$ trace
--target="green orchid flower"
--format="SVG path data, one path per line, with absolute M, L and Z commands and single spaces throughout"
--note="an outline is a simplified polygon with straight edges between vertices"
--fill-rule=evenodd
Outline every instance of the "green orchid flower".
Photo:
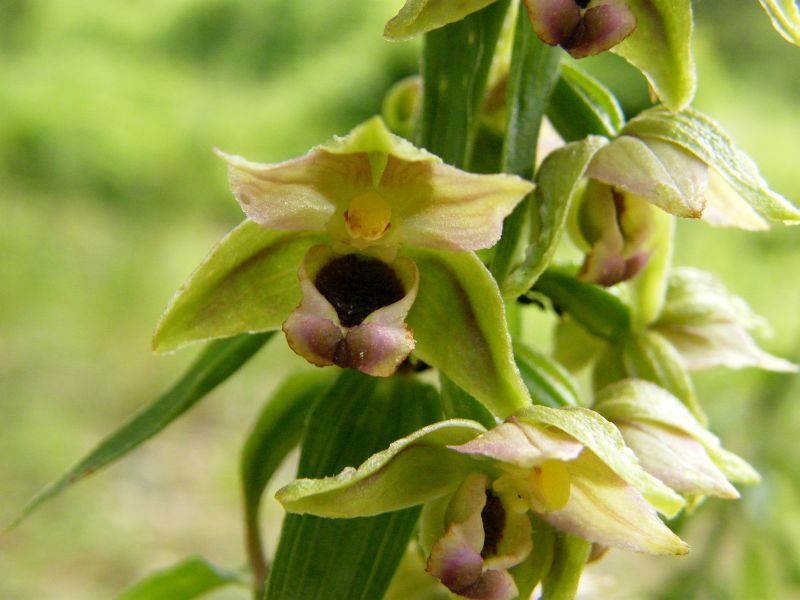
M 419 540 L 428 557 L 427 570 L 456 594 L 469 598 L 505 599 L 517 596 L 517 587 L 508 569 L 528 559 L 536 543 L 531 537 L 530 513 L 559 529 L 602 545 L 655 554 L 684 554 L 688 547 L 660 521 L 655 511 L 672 517 L 685 505 L 681 497 L 642 469 L 616 428 L 596 412 L 581 408 L 557 409 L 535 406 L 522 410 L 491 430 L 471 421 L 455 419 L 431 425 L 397 441 L 356 468 L 349 468 L 331 478 L 296 480 L 279 491 L 276 497 L 288 511 L 337 518 L 369 516 L 424 503 Z
M 489 274 L 469 251 L 491 247 L 501 236 L 503 220 L 534 185 L 513 175 L 475 175 L 442 163 L 439 158 L 390 133 L 382 120 L 376 116 L 344 136 L 316 147 L 302 157 L 275 164 L 256 163 L 217 151 L 228 164 L 231 189 L 248 219 L 221 242 L 171 302 L 155 334 L 154 347 L 167 352 L 194 340 L 283 327 L 290 347 L 315 365 L 354 368 L 375 376 L 390 376 L 415 347 L 415 338 L 405 321 L 422 285 L 432 293 L 451 279 L 470 278 L 458 289 L 463 295 L 477 287 L 487 299 L 496 294 Z M 482 329 L 477 338 L 492 334 L 501 348 L 511 366 L 510 347 L 503 321 L 501 300 L 493 307 L 476 308 L 470 299 L 465 308 L 482 316 L 470 321 Z M 462 300 L 439 294 L 439 302 Z M 447 277 L 438 276 L 442 265 L 450 269 Z M 522 398 L 523 385 L 510 379 Z M 434 350 L 432 365 L 443 361 Z M 463 331 L 474 340 L 476 331 Z M 488 317 L 493 326 L 479 322 Z
M 739 498 L 739 494 L 730 481 L 748 484 L 758 483 L 760 478 L 754 469 L 742 459 L 722 448 L 719 439 L 707 430 L 676 397 L 656 385 L 642 380 L 625 380 L 606 387 L 598 394 L 594 409 L 618 427 L 626 443 L 634 452 L 645 470 L 679 493 L 694 496 L 714 496 L 729 499 Z

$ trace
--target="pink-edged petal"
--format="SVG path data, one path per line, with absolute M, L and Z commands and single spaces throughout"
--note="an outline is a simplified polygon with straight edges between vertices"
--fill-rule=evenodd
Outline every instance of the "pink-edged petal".
M 636 18 L 624 2 L 611 0 L 604 3 L 592 3 L 585 12 L 580 23 L 568 41 L 563 45 L 573 58 L 582 58 L 594 55 L 607 50 L 617 45 L 630 35 L 636 29 Z
M 571 475 L 571 486 L 569 499 L 563 510 L 540 513 L 541 518 L 555 527 L 602 545 L 651 554 L 685 554 L 689 549 L 658 517 L 655 510 L 638 491 L 616 474 L 590 451 L 584 451 L 577 460 L 566 463 Z
M 387 377 L 394 374 L 400 364 L 411 352 L 415 345 L 413 335 L 404 323 L 394 326 L 387 326 L 366 323 L 350 329 L 345 336 L 344 343 L 337 351 L 335 364 L 344 368 L 352 368 L 374 376 Z
M 528 469 L 542 464 L 549 460 L 573 460 L 581 453 L 583 446 L 578 442 L 560 431 L 519 422 L 513 418 L 465 444 L 450 448 L 464 454 L 485 457 L 521 468 Z
M 250 219 L 263 226 L 283 230 L 325 230 L 326 225 L 337 210 L 343 211 L 348 200 L 371 187 L 371 166 L 366 154 L 334 154 L 317 148 L 301 157 L 280 163 L 268 164 L 252 162 L 238 156 L 227 154 L 217 150 L 217 154 L 228 163 L 230 187 L 242 209 Z
M 622 421 L 617 424 L 627 444 L 634 452 L 645 470 L 665 483 L 674 490 L 687 494 L 714 496 L 731 499 L 739 498 L 739 494 L 716 465 L 712 461 L 702 444 L 686 433 L 674 428 L 645 422 Z
M 482 175 L 468 173 L 448 165 L 427 161 L 402 161 L 390 155 L 380 183 L 380 192 L 391 204 L 393 216 L 392 228 L 397 227 L 398 243 L 447 250 L 475 250 L 492 246 L 498 241 L 502 231 L 503 220 L 534 187 L 532 183 L 510 174 Z
M 550 45 L 558 45 L 568 41 L 575 31 L 581 19 L 581 12 L 577 3 L 573 0 L 524 0 L 534 31 L 541 41 Z
M 304 358 L 312 364 L 322 367 L 337 364 L 339 351 L 343 344 L 345 335 L 340 327 L 328 319 L 296 311 L 287 319 L 282 328 L 286 336 L 288 344 L 293 351 Z

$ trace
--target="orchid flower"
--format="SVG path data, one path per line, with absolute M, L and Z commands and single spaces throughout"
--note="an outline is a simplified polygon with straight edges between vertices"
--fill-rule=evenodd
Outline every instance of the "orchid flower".
M 655 510 L 673 517 L 684 504 L 682 498 L 642 469 L 615 427 L 594 411 L 582 408 L 554 409 L 535 405 L 521 411 L 490 431 L 470 420 L 450 420 L 431 425 L 397 441 L 356 468 L 349 468 L 335 476 L 316 480 L 298 479 L 279 491 L 277 497 L 287 511 L 336 518 L 369 516 L 425 503 L 420 531 L 422 547 L 428 554 L 427 570 L 459 596 L 470 598 L 507 599 L 518 593 L 508 569 L 526 560 L 536 542 L 531 537 L 530 513 L 559 529 L 603 545 L 654 554 L 684 554 L 688 547 L 660 521 Z
M 595 409 L 619 428 L 626 443 L 634 452 L 645 470 L 679 493 L 696 496 L 715 496 L 728 499 L 738 498 L 739 494 L 729 481 L 751 484 L 759 483 L 760 478 L 754 469 L 742 459 L 722 448 L 719 439 L 702 426 L 681 401 L 665 390 L 649 382 L 638 380 L 625 380 L 606 387 L 598 394 Z
M 217 151 L 228 164 L 232 192 L 249 219 L 222 241 L 169 306 L 155 337 L 155 347 L 169 350 L 191 340 L 273 328 L 280 314 L 290 348 L 317 366 L 336 365 L 379 376 L 390 376 L 416 345 L 413 335 L 405 320 L 420 286 L 420 272 L 414 259 L 398 255 L 410 247 L 443 251 L 442 262 L 452 260 L 445 255 L 490 247 L 500 238 L 503 220 L 534 185 L 513 175 L 476 175 L 442 163 L 439 158 L 390 133 L 382 120 L 376 116 L 346 135 L 316 147 L 300 158 L 274 164 L 261 164 Z M 299 306 L 294 286 L 276 298 L 265 298 L 254 306 L 262 285 L 265 297 L 274 278 L 288 287 L 284 272 L 299 268 Z M 277 232 L 270 240 L 257 231 L 258 227 Z M 215 297 L 211 299 L 201 288 L 213 285 Z M 282 255 L 280 265 L 267 264 L 276 255 Z M 435 275 L 429 273 L 427 285 L 435 285 Z M 192 311 L 190 320 L 179 313 Z

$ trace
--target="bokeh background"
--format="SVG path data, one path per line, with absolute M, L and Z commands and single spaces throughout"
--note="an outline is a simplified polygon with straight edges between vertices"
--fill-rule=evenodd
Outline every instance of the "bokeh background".
M 382 24 L 399 8 L 401 0 L 303 2 L 298 0 L 0 0 L 0 527 L 12 520 L 30 496 L 171 383 L 197 350 L 159 359 L 149 353 L 149 336 L 167 299 L 217 239 L 242 217 L 228 191 L 223 164 L 210 153 L 213 146 L 267 162 L 288 158 L 376 113 L 390 83 L 416 70 L 416 44 L 388 44 L 381 39 Z M 121 462 L 69 491 L 0 539 L 0 599 L 108 600 L 148 572 L 197 553 L 231 569 L 244 565 L 236 469 L 239 450 L 254 415 L 280 379 L 280 370 L 300 364 L 277 339 L 239 374 L 165 432 Z M 618 599 L 657 598 L 787 599 L 800 597 L 800 399 L 797 378 L 748 370 L 711 372 L 697 377 L 701 397 L 726 445 L 751 460 L 764 474 L 763 486 L 745 491 L 742 503 L 706 502 L 682 533 L 695 549 L 689 558 L 660 560 L 614 552 L 588 571 L 586 597 Z M 696 52 L 701 83 L 695 105 L 717 118 L 756 161 L 775 189 L 800 203 L 800 50 L 779 39 L 755 0 L 697 1 Z M 797 231 L 779 227 L 764 235 L 712 229 L 702 223 L 681 223 L 676 262 L 715 271 L 774 325 L 776 335 L 762 344 L 772 352 L 800 360 L 800 245 Z M 647 92 L 637 75 L 612 57 L 584 63 L 614 87 L 630 114 L 647 104 Z M 247 598 L 243 592 L 223 591 L 209 598 Z M 281 513 L 270 499 L 265 512 L 276 523 Z

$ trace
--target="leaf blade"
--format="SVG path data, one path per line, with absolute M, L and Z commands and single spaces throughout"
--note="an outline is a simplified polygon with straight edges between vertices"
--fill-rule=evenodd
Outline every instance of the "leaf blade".
M 191 557 L 175 565 L 151 574 L 118 597 L 117 600 L 192 600 L 212 591 L 228 585 L 245 585 L 244 578 L 239 574 L 223 570 L 213 565 L 204 559 L 197 557 Z

